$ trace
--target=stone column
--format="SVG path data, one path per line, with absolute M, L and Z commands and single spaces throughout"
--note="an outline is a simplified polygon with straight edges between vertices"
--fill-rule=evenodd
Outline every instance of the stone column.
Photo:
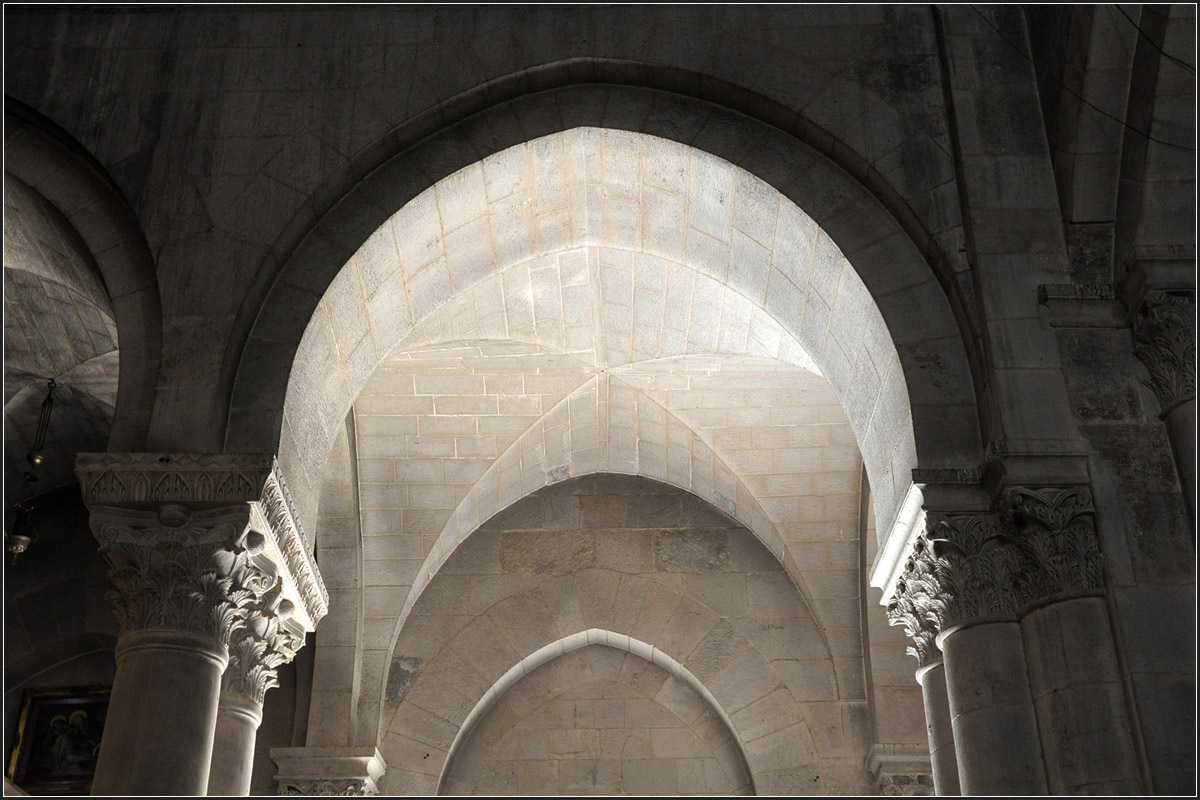
M 1065 487 L 1018 487 L 1007 489 L 1004 496 L 1011 511 L 1022 561 L 1018 598 L 1024 609 L 1020 624 L 1043 749 L 1049 791 L 1053 794 L 1143 794 L 1143 790 L 1108 612 L 1103 599 L 1102 561 L 1094 525 L 1091 493 L 1086 486 Z
M 234 632 L 256 624 L 252 612 L 267 599 L 277 609 L 285 598 L 293 610 L 292 628 L 311 631 L 327 609 L 327 596 L 301 533 L 294 524 L 285 487 L 271 456 L 105 454 L 80 454 L 76 467 L 101 553 L 109 563 L 110 598 L 121 625 L 116 651 L 117 669 L 93 786 L 94 794 L 204 795 L 208 790 L 222 679 L 232 645 L 240 665 L 243 651 L 231 638 Z M 241 703 L 241 719 L 227 715 L 227 722 L 241 732 L 256 713 Z
M 1133 322 L 1135 352 L 1149 373 L 1150 379 L 1147 383 L 1158 399 L 1160 410 L 1160 419 L 1164 421 L 1190 519 L 1194 529 L 1195 523 L 1196 408 L 1195 403 L 1195 292 L 1150 291 Z
M 271 591 L 251 605 L 230 636 L 229 663 L 223 676 L 208 788 L 209 796 L 249 795 L 257 730 L 262 718 L 262 707 L 267 690 L 278 685 L 276 668 L 292 659 L 304 642 L 304 632 L 289 625 L 294 609 L 291 601 L 278 599 L 279 591 Z
M 921 537 L 914 544 L 913 551 L 897 581 L 895 592 L 887 607 L 889 625 L 904 625 L 906 634 L 914 641 L 906 651 L 918 661 L 916 677 L 922 689 L 929 742 L 929 755 L 933 786 L 937 795 L 961 795 L 942 657 L 935 643 L 945 614 L 947 598 L 941 588 L 941 579 L 937 572 L 938 565 L 927 540 Z
M 943 653 L 947 693 L 962 794 L 1047 794 L 1046 777 L 1021 636 L 1012 581 L 1019 563 L 1007 526 L 998 515 L 984 514 L 929 514 L 927 534 L 934 557 L 930 572 L 940 579 L 940 595 L 945 609 L 938 641 Z
M 276 779 L 280 795 L 320 795 L 369 796 L 379 794 L 379 784 L 386 771 L 386 763 L 376 747 L 306 747 L 301 748 L 273 748 L 270 753 L 278 768 Z
M 957 796 L 962 794 L 959 781 L 958 768 L 947 694 L 944 666 L 942 660 L 938 659 L 917 670 L 917 679 L 922 688 L 930 755 L 932 777 L 936 795 Z
M 226 641 L 241 604 L 251 593 L 245 588 L 246 554 L 242 545 L 250 512 L 244 507 L 194 512 L 168 503 L 155 512 L 92 505 L 91 525 L 109 565 L 110 598 L 121 625 L 116 651 L 117 666 L 104 735 L 93 782 L 93 793 L 104 795 L 150 794 L 155 795 L 202 794 L 206 791 L 221 675 L 227 661 Z

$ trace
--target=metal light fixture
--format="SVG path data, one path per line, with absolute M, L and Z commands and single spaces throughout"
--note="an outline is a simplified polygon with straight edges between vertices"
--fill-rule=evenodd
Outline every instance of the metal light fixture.
M 39 420 L 32 451 L 28 454 L 27 459 L 31 466 L 36 469 L 44 462 L 44 447 L 54 403 L 54 391 L 56 387 L 55 379 L 51 378 L 48 383 L 48 389 L 47 394 L 41 405 Z M 31 483 L 37 480 L 37 475 L 31 471 L 26 473 L 26 480 Z
M 39 419 L 33 446 L 27 457 L 30 468 L 23 473 L 26 484 L 30 487 L 38 481 L 37 469 L 41 467 L 45 459 L 44 448 L 54 404 L 54 391 L 57 385 L 52 377 L 48 382 L 46 398 L 42 401 Z M 13 561 L 21 554 L 26 551 L 33 541 L 33 528 L 31 523 L 32 505 L 26 500 L 14 506 L 16 514 L 11 531 L 5 534 L 5 549 L 11 556 Z
M 29 547 L 33 540 L 33 528 L 31 522 L 32 507 L 24 502 L 15 506 L 16 517 L 13 523 L 11 532 L 5 535 L 5 548 L 10 555 L 13 561 Z

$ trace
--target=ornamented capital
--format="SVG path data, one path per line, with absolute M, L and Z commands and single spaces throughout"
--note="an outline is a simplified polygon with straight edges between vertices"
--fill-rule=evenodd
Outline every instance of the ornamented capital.
M 1025 606 L 1052 598 L 1093 594 L 1103 589 L 1102 562 L 1094 520 L 1094 508 L 1090 490 L 1085 486 L 1065 487 L 1014 487 L 1005 491 L 1004 500 L 1012 518 L 1015 542 L 1023 561 L 1015 586 L 1020 606 Z
M 865 765 L 878 786 L 880 794 L 896 796 L 932 796 L 934 792 L 930 759 L 928 751 L 919 746 L 900 744 L 874 744 L 868 754 Z
M 270 756 L 277 766 L 276 779 L 280 795 L 365 796 L 378 794 L 379 783 L 386 771 L 386 763 L 377 748 L 272 748 Z
M 913 551 L 897 581 L 896 589 L 887 609 L 889 624 L 893 626 L 903 625 L 913 644 L 907 648 L 907 653 L 917 659 L 920 668 L 939 657 L 935 638 L 942 630 L 951 598 L 945 590 L 946 572 L 949 568 L 948 561 L 935 557 L 932 546 L 926 536 L 920 535 L 914 544 Z
M 294 625 L 303 631 L 311 631 L 328 610 L 328 594 L 293 514 L 291 500 L 277 461 L 267 455 L 133 453 L 80 453 L 75 469 L 82 487 L 84 499 L 90 508 L 109 507 L 153 513 L 160 507 L 188 508 L 197 514 L 224 509 L 248 517 L 248 527 L 262 536 L 262 547 L 249 559 L 262 573 L 279 581 L 281 597 L 292 604 Z
M 905 774 L 903 775 L 885 775 L 879 780 L 880 794 L 890 796 L 934 796 L 933 780 L 931 774 Z
M 291 796 L 373 796 L 377 794 L 377 789 L 366 780 L 354 779 L 334 780 L 325 779 L 321 780 L 302 780 L 280 781 L 278 785 L 280 795 Z
M 280 583 L 275 585 L 245 605 L 230 637 L 229 650 L 229 662 L 222 679 L 222 691 L 241 694 L 261 706 L 269 689 L 278 686 L 277 668 L 291 660 L 304 643 L 304 631 L 291 622 L 294 609 L 290 601 L 279 598 Z
M 1019 606 L 1013 589 L 1014 581 L 1021 567 L 1021 560 L 1008 527 L 1000 516 L 990 512 L 957 515 L 928 513 L 926 537 L 933 543 L 933 551 L 944 564 L 940 572 L 942 589 L 947 599 L 944 626 L 948 628 L 982 620 L 1014 618 Z
M 91 527 L 100 544 L 100 552 L 110 565 L 108 597 L 120 624 L 121 634 L 154 629 L 178 630 L 207 635 L 226 644 L 244 606 L 260 587 L 260 572 L 251 564 L 251 547 L 247 547 L 249 508 L 239 506 L 194 512 L 181 506 L 163 505 L 157 512 L 101 506 L 91 508 Z
M 1166 415 L 1175 405 L 1195 398 L 1196 350 L 1195 331 L 1195 293 L 1172 293 L 1164 291 L 1150 291 L 1133 322 L 1135 353 L 1148 370 L 1150 378 L 1147 383 L 1158 399 L 1162 415 Z

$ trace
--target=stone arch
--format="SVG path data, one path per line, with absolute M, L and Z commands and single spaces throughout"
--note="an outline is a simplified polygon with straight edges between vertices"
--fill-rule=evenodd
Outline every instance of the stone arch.
M 387 218 L 388 210 L 404 206 L 437 179 L 530 137 L 590 123 L 630 129 L 689 143 L 701 152 L 715 153 L 745 167 L 806 209 L 861 275 L 864 296 L 876 301 L 889 339 L 898 349 L 897 381 L 908 388 L 889 391 L 912 409 L 912 425 L 922 432 L 906 464 L 896 463 L 903 482 L 917 461 L 922 467 L 973 466 L 979 461 L 981 413 L 977 401 L 978 364 L 964 306 L 930 237 L 896 220 L 913 218 L 878 199 L 891 194 L 868 172 L 863 180 L 879 190 L 874 194 L 796 138 L 703 102 L 623 87 L 569 87 L 529 96 L 483 111 L 385 162 L 345 197 L 288 256 L 248 336 L 232 385 L 227 450 L 277 450 L 284 455 L 298 446 L 286 428 L 284 406 L 288 366 L 292 363 L 307 323 L 340 269 Z M 836 384 L 853 379 L 835 373 L 854 366 L 844 352 L 826 372 Z M 640 121 L 635 125 L 606 118 L 635 110 Z M 527 116 L 544 120 L 530 132 L 513 123 Z M 565 120 L 558 114 L 559 103 L 569 103 L 575 111 Z M 551 109 L 554 114 L 536 118 L 534 109 Z M 895 408 L 897 420 L 910 415 Z
M 1166 273 L 1159 278 L 1169 287 L 1195 285 L 1193 254 L 1182 255 L 1178 245 L 1194 241 L 1194 175 L 1195 153 L 1193 148 L 1195 133 L 1195 74 L 1170 59 L 1167 54 L 1182 46 L 1195 29 L 1194 12 L 1181 7 L 1147 5 L 1136 19 L 1137 35 L 1128 75 L 1129 89 L 1120 146 L 1119 175 L 1115 176 L 1115 220 L 1113 236 L 1113 265 L 1115 282 L 1120 285 L 1138 261 L 1165 263 L 1151 270 Z M 1193 197 L 1193 204 L 1171 206 L 1166 198 Z M 1147 132 L 1160 141 L 1147 138 Z
M 555 659 L 589 646 L 603 646 L 632 654 L 658 666 L 687 685 L 706 702 L 729 731 L 745 768 L 749 772 L 746 756 L 731 719 L 705 685 L 689 670 L 673 658 L 650 644 L 625 634 L 619 634 L 608 630 L 592 628 L 569 635 L 547 645 L 521 659 L 490 687 L 471 710 L 456 734 L 443 765 L 437 786 L 437 794 L 442 794 L 456 755 L 474 727 L 509 688 L 526 675 Z M 754 794 L 753 777 L 751 773 L 750 794 Z
M 770 608 L 748 606 L 739 611 L 683 583 L 641 574 L 638 567 L 607 567 L 604 560 L 581 566 L 564 551 L 548 573 L 534 563 L 507 572 L 513 580 L 490 581 L 477 602 L 467 600 L 463 581 L 475 581 L 477 571 L 500 572 L 499 560 L 484 555 L 505 536 L 503 524 L 470 541 L 479 552 L 460 551 L 456 566 L 439 575 L 433 593 L 426 593 L 391 652 L 391 670 L 380 706 L 380 748 L 389 764 L 406 765 L 389 773 L 387 791 L 433 793 L 447 756 L 472 710 L 489 694 L 498 697 L 497 684 L 531 653 L 554 654 L 556 644 L 592 629 L 607 631 L 606 638 L 624 647 L 622 636 L 649 643 L 694 675 L 732 723 L 759 791 L 769 792 L 795 785 L 798 772 L 813 769 L 806 781 L 819 774 L 827 751 L 813 738 L 806 720 L 838 699 L 837 689 L 816 689 L 814 683 L 833 681 L 829 653 L 804 603 L 775 560 L 763 552 L 757 580 L 778 576 Z M 729 525 L 731 547 L 734 530 L 759 552 L 763 550 L 745 530 Z M 810 676 L 796 682 L 783 668 L 791 664 Z M 764 626 L 744 623 L 763 615 L 779 618 Z M 522 555 L 540 561 L 543 552 L 538 548 Z
M 778 530 L 739 476 L 678 417 L 644 393 L 608 375 L 599 375 L 558 403 L 498 458 L 461 501 L 432 546 L 398 616 L 390 647 L 394 649 L 408 617 L 428 584 L 461 543 L 482 524 L 540 488 L 571 478 L 600 473 L 628 474 L 659 481 L 693 494 L 747 527 L 783 566 L 809 608 L 820 611 L 807 591 L 799 567 Z M 659 442 L 634 429 L 620 435 L 625 441 L 614 442 L 610 436 L 609 406 L 633 407 L 635 420 L 643 418 L 642 403 L 666 422 Z M 664 458 L 643 458 L 638 450 L 646 440 L 670 453 Z
M 5 170 L 54 207 L 77 234 L 102 281 L 115 318 L 122 356 L 115 414 L 107 447 L 117 451 L 145 450 L 158 375 L 161 346 L 161 308 L 154 263 L 140 225 L 118 186 L 91 154 L 57 125 L 18 101 L 5 96 Z

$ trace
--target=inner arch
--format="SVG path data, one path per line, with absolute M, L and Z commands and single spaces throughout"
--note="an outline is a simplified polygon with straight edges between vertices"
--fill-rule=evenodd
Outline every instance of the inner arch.
M 819 609 L 807 592 L 799 568 L 792 557 L 784 539 L 739 475 L 683 421 L 648 395 L 613 374 L 600 374 L 563 399 L 523 434 L 496 460 L 458 505 L 435 540 L 399 614 L 389 649 L 394 648 L 409 614 L 425 588 L 458 546 L 487 520 L 542 487 L 573 477 L 608 472 L 652 478 L 694 494 L 743 524 L 780 561 L 809 607 Z M 657 413 L 667 423 L 657 435 L 614 422 L 613 409 L 625 410 L 636 424 L 648 414 L 639 405 Z M 667 457 L 651 458 L 641 452 L 644 444 L 658 445 Z
M 603 646 L 630 653 L 656 665 L 683 682 L 703 699 L 724 724 L 737 748 L 751 784 L 750 794 L 754 794 L 752 773 L 747 764 L 746 756 L 733 724 L 728 715 L 714 696 L 694 674 L 673 658 L 652 645 L 633 637 L 607 630 L 593 628 L 572 634 L 546 645 L 518 661 L 488 689 L 471 710 L 457 732 L 444 761 L 438 782 L 438 795 L 444 792 L 447 778 L 454 765 L 455 758 L 477 724 L 504 694 L 523 677 L 553 660 L 589 646 Z
M 917 462 L 908 392 L 899 356 L 873 298 L 831 239 L 795 204 L 749 173 L 710 154 L 649 135 L 581 127 L 538 139 L 492 155 L 444 179 L 400 210 L 363 245 L 325 292 L 299 347 L 285 402 L 279 461 L 301 486 L 314 487 L 336 426 L 384 353 L 469 289 L 488 281 L 504 296 L 525 299 L 536 320 L 538 298 L 531 285 L 513 288 L 496 279 L 510 265 L 541 260 L 538 269 L 563 275 L 563 253 L 588 246 L 680 264 L 747 299 L 799 343 L 834 388 L 856 432 L 872 484 L 878 530 L 889 531 Z M 608 283 L 580 281 L 579 294 L 604 292 L 627 303 L 598 308 L 592 323 L 606 337 L 634 313 L 636 277 L 649 269 L 635 261 L 610 264 Z M 300 517 L 312 518 L 311 500 L 301 500 Z

